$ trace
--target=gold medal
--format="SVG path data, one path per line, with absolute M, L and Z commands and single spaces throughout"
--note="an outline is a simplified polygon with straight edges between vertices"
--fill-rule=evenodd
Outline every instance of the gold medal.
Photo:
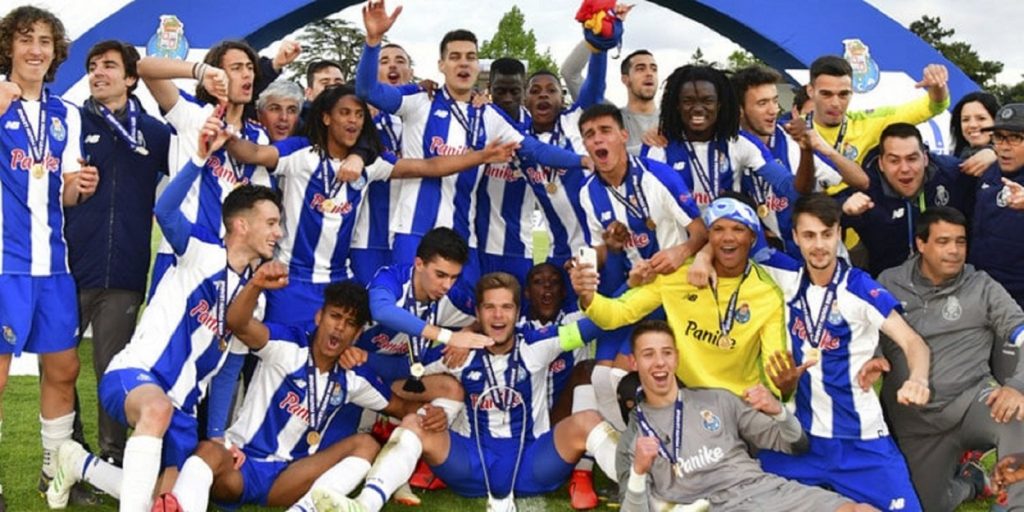
M 654 231 L 656 230 L 657 226 L 656 222 L 651 218 L 647 218 L 645 221 L 646 226 L 649 230 Z
M 546 186 L 546 191 L 550 194 L 554 194 L 558 191 L 558 187 L 557 183 L 553 182 L 548 182 Z
M 820 361 L 821 353 L 819 349 L 813 347 L 808 349 L 805 353 L 805 360 L 810 361 Z
M 769 207 L 765 204 L 760 204 L 757 208 L 757 213 L 760 218 L 766 218 L 770 212 Z
M 228 349 L 228 344 L 227 337 L 224 336 L 220 337 L 219 342 L 218 349 L 222 352 L 223 352 Z
M 319 432 L 315 431 L 311 431 L 306 435 L 307 444 L 311 447 L 317 446 L 320 441 L 320 436 Z
M 322 212 L 327 213 L 333 212 L 335 205 L 334 201 L 331 199 L 326 199 L 322 204 Z
M 419 379 L 423 377 L 425 373 L 425 368 L 423 364 L 419 362 L 415 362 L 410 367 L 410 373 L 413 378 Z
M 31 168 L 31 171 L 33 178 L 39 179 L 44 176 L 44 167 L 42 163 L 34 163 Z
M 721 334 L 717 341 L 717 344 L 720 349 L 727 350 L 732 347 L 732 341 L 727 334 Z

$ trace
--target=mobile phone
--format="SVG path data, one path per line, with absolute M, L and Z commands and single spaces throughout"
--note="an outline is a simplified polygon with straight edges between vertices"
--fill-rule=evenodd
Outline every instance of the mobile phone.
M 597 267 L 597 255 L 596 250 L 590 247 L 580 247 L 578 251 L 578 262 L 581 264 L 590 264 L 596 271 Z

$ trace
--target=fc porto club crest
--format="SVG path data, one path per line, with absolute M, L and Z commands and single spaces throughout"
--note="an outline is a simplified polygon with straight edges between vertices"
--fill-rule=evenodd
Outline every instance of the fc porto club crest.
M 934 201 L 937 206 L 944 206 L 948 204 L 949 200 L 949 193 L 944 185 L 938 185 L 936 188 L 935 197 Z
M 955 295 L 952 295 L 947 298 L 942 310 L 942 317 L 948 321 L 955 321 L 959 320 L 962 314 L 962 307 L 960 302 Z
M 63 142 L 66 138 L 67 133 L 63 123 L 59 118 L 55 117 L 51 117 L 50 134 L 53 138 L 59 142 Z
M 147 55 L 184 60 L 189 50 L 189 44 L 184 34 L 184 24 L 174 15 L 161 15 L 159 25 L 156 32 L 147 43 Z
M 1008 206 L 1011 194 L 1011 191 L 1009 187 L 1004 186 L 996 195 L 996 203 L 998 207 L 1003 208 Z
M 16 333 L 12 327 L 8 325 L 4 325 L 2 328 L 2 335 L 4 340 L 8 343 L 12 345 L 16 343 L 17 339 Z
M 736 312 L 735 321 L 741 324 L 745 324 L 751 319 L 751 313 L 749 304 L 744 303 L 739 306 Z
M 878 65 L 870 55 L 869 47 L 860 40 L 861 39 L 843 39 L 844 48 L 844 58 L 851 66 L 853 70 L 852 85 L 855 92 L 860 93 L 865 93 L 871 91 L 877 86 L 880 76 L 880 71 Z
M 836 303 L 834 301 L 831 306 L 827 317 L 827 321 L 832 325 L 836 326 L 842 323 L 843 318 Z
M 329 400 L 330 406 L 337 406 L 341 405 L 342 400 L 341 385 L 337 385 L 333 386 Z
M 721 423 L 720 418 L 711 411 L 706 409 L 700 411 L 702 426 L 704 429 L 710 432 L 717 432 L 721 427 Z

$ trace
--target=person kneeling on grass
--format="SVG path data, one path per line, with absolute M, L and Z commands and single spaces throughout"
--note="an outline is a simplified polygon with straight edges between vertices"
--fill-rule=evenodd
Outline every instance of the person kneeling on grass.
M 748 447 L 768 448 L 789 453 L 807 449 L 807 438 L 796 418 L 761 384 L 748 388 L 742 400 L 725 389 L 693 389 L 683 387 L 674 376 L 679 360 L 674 333 L 667 323 L 655 319 L 638 324 L 631 336 L 632 354 L 630 358 L 640 382 L 636 406 L 630 415 L 629 426 L 619 442 L 616 465 L 620 482 L 628 482 L 621 512 L 644 512 L 687 504 L 681 510 L 776 511 L 876 511 L 872 506 L 855 504 L 837 494 L 820 488 L 807 486 L 764 472 L 757 461 L 749 455 Z
M 484 349 L 472 349 L 465 365 L 451 370 L 439 362 L 429 364 L 427 373 L 447 373 L 457 378 L 466 391 L 466 405 L 470 411 L 469 433 L 428 431 L 415 415 L 407 416 L 392 436 L 368 474 L 366 485 L 355 501 L 337 492 L 312 490 L 318 505 L 332 499 L 337 510 L 380 510 L 390 494 L 409 477 L 420 454 L 456 494 L 467 497 L 502 497 L 500 504 L 507 507 L 513 494 L 534 495 L 551 492 L 562 486 L 583 454 L 589 451 L 608 475 L 616 475 L 614 460 L 618 433 L 593 410 L 576 413 L 550 427 L 547 389 L 550 364 L 564 351 L 582 346 L 584 339 L 593 339 L 598 330 L 586 320 L 570 325 L 537 329 L 516 325 L 520 308 L 521 287 L 512 275 L 498 272 L 485 275 L 476 286 L 477 320 L 484 334 L 494 340 L 494 344 Z

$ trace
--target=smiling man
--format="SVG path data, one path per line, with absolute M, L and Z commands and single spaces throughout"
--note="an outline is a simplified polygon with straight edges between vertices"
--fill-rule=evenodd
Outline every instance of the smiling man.
M 658 275 L 652 282 L 631 289 L 617 298 L 608 298 L 594 292 L 592 269 L 584 269 L 571 275 L 585 314 L 604 330 L 613 329 L 637 322 L 663 304 L 669 324 L 676 333 L 676 344 L 680 353 L 688 354 L 680 362 L 676 374 L 687 387 L 723 387 L 740 397 L 749 387 L 762 383 L 763 368 L 769 354 L 785 349 L 787 342 L 783 320 L 783 304 L 780 292 L 766 272 L 748 258 L 760 231 L 760 225 L 752 208 L 733 198 L 719 198 L 706 209 L 703 217 L 708 226 L 709 246 L 714 255 L 714 264 L 718 277 L 716 287 L 699 288 L 687 282 L 688 264 L 667 275 Z
M 289 81 L 278 80 L 271 83 L 260 95 L 256 102 L 257 115 L 260 122 L 267 131 L 269 137 L 272 142 L 278 142 L 295 134 L 299 125 L 303 96 L 301 87 Z
M 886 269 L 900 264 L 916 251 L 914 241 L 916 221 L 926 209 L 938 206 L 950 206 L 962 211 L 967 207 L 968 193 L 974 186 L 974 179 L 960 171 L 959 159 L 928 152 L 917 128 L 907 123 L 895 123 L 885 127 L 880 136 L 879 157 L 865 164 L 870 184 L 864 192 L 856 192 L 846 198 L 843 204 L 842 227 L 856 230 L 869 253 L 869 270 L 874 277 Z
M 968 250 L 967 221 L 960 212 L 948 207 L 934 207 L 921 214 L 915 235 L 918 253 L 900 266 L 883 272 L 878 280 L 903 304 L 905 320 L 924 338 L 931 351 L 933 399 L 921 409 L 898 406 L 896 392 L 909 375 L 906 357 L 892 340 L 883 337 L 882 347 L 892 369 L 884 380 L 881 395 L 893 432 L 907 461 L 916 490 L 926 510 L 950 510 L 980 494 L 984 469 L 974 463 L 959 465 L 964 450 L 986 450 L 995 445 L 1000 457 L 1024 450 L 1024 360 L 1018 361 L 1015 369 L 1002 386 L 993 377 L 992 356 L 1000 351 L 1005 343 L 1018 348 L 1024 341 L 1024 312 L 1006 291 L 986 273 L 966 264 Z M 1024 486 L 1009 487 L 1009 508 L 1024 506 Z

